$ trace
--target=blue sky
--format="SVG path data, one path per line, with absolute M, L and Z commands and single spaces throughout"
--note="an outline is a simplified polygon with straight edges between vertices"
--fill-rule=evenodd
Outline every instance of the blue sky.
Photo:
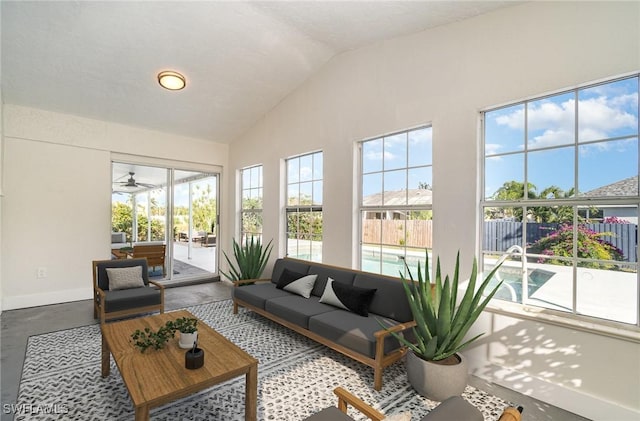
M 512 180 L 524 182 L 525 154 L 525 141 L 528 152 L 527 160 L 528 181 L 536 185 L 538 192 L 554 184 L 566 191 L 575 186 L 575 169 L 578 165 L 578 191 L 585 192 L 638 174 L 638 77 L 578 90 L 577 105 L 578 119 L 576 123 L 576 93 L 572 92 L 560 94 L 522 104 L 487 112 L 485 121 L 486 145 L 486 171 L 485 196 L 490 197 L 504 182 Z

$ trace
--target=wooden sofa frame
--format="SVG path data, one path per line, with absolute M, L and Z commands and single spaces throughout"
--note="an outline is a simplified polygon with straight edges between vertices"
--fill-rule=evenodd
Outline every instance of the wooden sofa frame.
M 382 376 L 384 368 L 389 366 L 403 358 L 407 351 L 407 347 L 403 346 L 385 355 L 384 350 L 384 342 L 386 337 L 391 336 L 391 332 L 400 332 L 413 327 L 417 324 L 413 321 L 398 324 L 388 330 L 382 329 L 374 333 L 376 340 L 375 358 L 364 355 L 334 342 L 322 336 L 272 314 L 265 310 L 243 301 L 236 298 L 234 293 L 233 302 L 233 313 L 237 314 L 239 305 L 249 309 L 298 333 L 326 346 L 374 369 L 374 389 L 378 391 L 382 389 Z M 244 284 L 263 282 L 271 282 L 271 279 L 255 279 L 253 280 L 241 280 L 234 282 L 234 287 L 239 287 Z M 325 267 L 341 270 L 345 270 L 345 268 L 322 264 Z M 356 270 L 346 269 L 358 273 L 370 274 Z

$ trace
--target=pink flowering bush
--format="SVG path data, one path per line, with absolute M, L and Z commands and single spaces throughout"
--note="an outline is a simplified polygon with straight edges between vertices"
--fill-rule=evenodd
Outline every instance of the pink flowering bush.
M 610 232 L 596 232 L 580 224 L 577 230 L 577 237 L 578 249 L 577 257 L 589 259 L 622 261 L 624 256 L 622 251 L 609 242 L 602 238 L 606 236 L 613 236 L 614 234 Z M 573 257 L 573 226 L 568 224 L 564 224 L 551 234 L 537 241 L 528 248 L 529 253 L 541 254 L 546 256 Z M 539 263 L 548 263 L 562 265 L 571 265 L 571 262 L 554 259 L 540 259 Z M 586 267 L 601 268 L 611 268 L 611 265 L 602 265 L 598 263 L 590 263 L 585 265 Z
M 630 222 L 629 221 L 619 218 L 616 216 L 612 216 L 610 217 L 604 218 L 603 223 L 608 224 L 627 224 Z

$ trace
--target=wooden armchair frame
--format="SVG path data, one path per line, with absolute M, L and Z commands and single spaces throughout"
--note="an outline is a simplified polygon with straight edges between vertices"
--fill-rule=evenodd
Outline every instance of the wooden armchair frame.
M 149 267 L 154 268 L 157 266 L 162 266 L 163 276 L 166 276 L 165 258 L 166 254 L 166 244 L 141 244 L 139 245 L 134 245 L 132 255 L 133 258 L 146 258 L 148 262 Z
M 382 421 L 385 417 L 385 415 L 375 409 L 356 396 L 341 387 L 334 388 L 334 393 L 338 398 L 338 409 L 346 415 L 348 406 L 349 404 L 354 408 L 373 421 Z M 498 420 L 499 421 L 521 421 L 521 414 L 522 408 L 517 409 L 513 407 L 507 407 L 503 412 Z
M 98 260 L 92 262 L 93 269 L 94 311 L 94 318 L 99 318 L 101 324 L 104 324 L 108 320 L 136 314 L 158 311 L 164 314 L 164 286 L 152 280 L 147 280 L 149 285 L 145 288 L 157 287 L 160 291 L 160 304 L 156 305 L 136 307 L 124 310 L 109 312 L 105 311 L 106 305 L 105 301 L 106 301 L 107 292 L 100 288 L 98 282 L 98 265 L 112 262 L 112 260 Z

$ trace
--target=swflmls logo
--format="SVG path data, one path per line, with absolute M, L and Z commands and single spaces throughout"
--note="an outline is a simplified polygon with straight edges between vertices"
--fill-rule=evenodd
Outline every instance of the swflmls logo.
M 32 415 L 39 414 L 67 414 L 69 411 L 67 405 L 63 404 L 2 404 L 2 410 L 4 414 L 28 414 Z

